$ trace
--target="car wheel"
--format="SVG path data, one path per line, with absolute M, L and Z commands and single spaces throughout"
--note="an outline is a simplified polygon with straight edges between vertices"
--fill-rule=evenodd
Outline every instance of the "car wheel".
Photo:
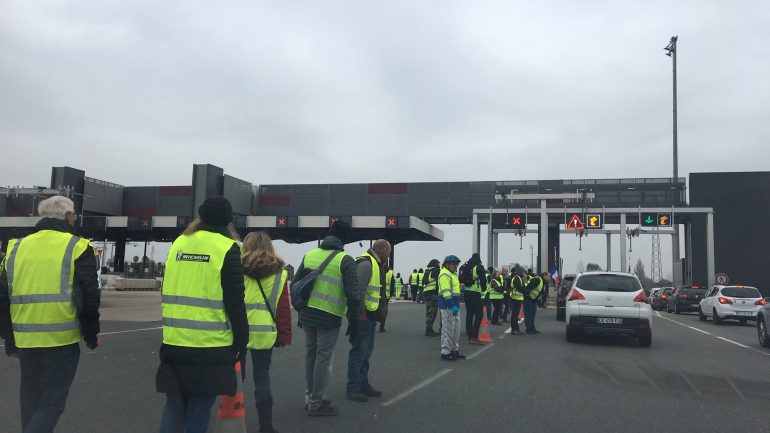
M 707 316 L 704 315 L 702 310 L 699 306 L 698 312 L 698 316 L 701 321 L 705 321 L 707 320 Z
M 556 317 L 557 321 L 565 321 L 566 319 L 566 313 L 565 309 L 557 309 Z
M 643 334 L 638 336 L 638 345 L 641 347 L 647 347 L 651 346 L 651 333 L 646 333 L 648 334 Z
M 566 340 L 569 342 L 573 343 L 578 341 L 579 333 L 579 331 L 575 329 L 570 327 L 566 327 Z
M 757 323 L 758 332 L 758 336 L 759 342 L 761 346 L 766 348 L 770 348 L 770 337 L 768 334 L 767 324 L 766 323 L 764 317 L 758 319 Z
M 713 309 L 713 318 L 714 324 L 719 325 L 720 325 L 723 323 L 723 319 L 720 318 L 717 313 L 716 309 Z

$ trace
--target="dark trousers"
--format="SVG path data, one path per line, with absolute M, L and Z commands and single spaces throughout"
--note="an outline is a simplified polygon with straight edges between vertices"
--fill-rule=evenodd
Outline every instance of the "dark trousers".
M 22 429 L 23 433 L 52 433 L 65 407 L 68 394 L 76 373 L 80 355 L 79 343 L 66 346 L 45 348 L 32 348 L 18 349 L 21 373 L 20 405 L 21 409 Z
M 464 294 L 465 305 L 467 310 L 466 317 L 466 334 L 469 339 L 477 339 L 481 322 L 482 320 L 483 307 L 480 293 L 476 292 L 465 291 Z
M 487 320 L 490 322 L 492 321 L 492 302 L 487 295 L 484 299 L 483 302 L 483 306 L 485 307 Z
M 258 403 L 272 400 L 270 373 L 271 362 L 273 350 L 269 349 L 256 350 L 254 349 L 250 350 L 252 362 L 252 368 L 254 384 L 254 388 L 255 402 Z
M 502 320 L 509 320 L 509 316 L 511 307 L 511 300 L 510 295 L 506 292 L 504 295 L 503 305 L 504 307 L 502 315 Z
M 369 362 L 374 350 L 374 344 L 376 321 L 369 319 L 364 320 L 359 320 L 357 329 L 355 333 L 352 337 L 352 345 L 349 352 L 348 363 L 348 374 L 347 391 L 350 393 L 360 393 L 364 391 L 369 384 L 368 375 L 370 364 Z
M 431 291 L 424 294 L 425 303 L 426 307 L 426 330 L 432 330 L 438 313 L 437 296 L 437 291 Z
M 537 309 L 537 305 L 536 301 L 529 298 L 530 297 L 525 297 L 523 304 L 525 318 L 524 319 L 526 330 L 535 330 L 535 318 Z
M 412 301 L 415 302 L 417 301 L 418 287 L 416 286 L 410 286 Z
M 216 399 L 216 396 L 194 396 L 172 393 L 166 394 L 167 400 L 161 422 L 160 433 L 204 433 L 207 431 L 211 415 L 211 409 Z
M 492 324 L 499 324 L 500 319 L 500 315 L 502 311 L 503 303 L 504 299 L 492 299 L 491 302 L 493 306 L 493 311 L 491 320 Z
M 519 314 L 522 307 L 522 302 L 524 301 L 512 299 L 511 302 L 511 330 L 520 330 L 519 323 Z

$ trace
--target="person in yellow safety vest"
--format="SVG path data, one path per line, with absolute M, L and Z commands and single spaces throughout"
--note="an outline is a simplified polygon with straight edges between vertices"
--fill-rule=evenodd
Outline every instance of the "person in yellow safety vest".
M 461 261 L 455 255 L 450 255 L 445 258 L 440 271 L 438 279 L 438 307 L 441 313 L 441 359 L 448 361 L 455 361 L 466 358 L 459 351 L 460 327 L 460 314 L 461 286 L 457 274 L 457 269 Z
M 494 271 L 491 277 L 490 282 L 489 297 L 494 309 L 492 316 L 491 324 L 494 325 L 500 326 L 500 315 L 502 311 L 505 287 L 504 281 L 499 271 L 493 270 Z
M 418 269 L 417 278 L 417 302 L 420 303 L 424 303 L 423 294 L 423 284 L 424 272 L 423 268 L 419 268 L 421 269 Z
M 519 316 L 524 298 L 523 291 L 526 286 L 526 278 L 524 270 L 522 267 L 518 267 L 514 270 L 515 274 L 511 279 L 510 287 L 511 305 L 512 303 L 511 315 L 511 335 L 521 335 L 519 323 Z
M 403 286 L 403 281 L 401 276 L 399 272 L 395 278 L 395 297 L 396 299 L 400 299 L 402 294 Z
M 206 432 L 209 421 L 210 409 L 218 395 L 233 395 L 238 391 L 235 364 L 243 361 L 249 337 L 249 329 L 244 301 L 244 280 L 238 236 L 233 225 L 232 209 L 228 200 L 220 196 L 206 198 L 198 209 L 199 215 L 172 244 L 167 259 L 162 291 L 162 307 L 163 341 L 159 352 L 160 366 L 156 375 L 156 391 L 166 394 L 167 402 L 162 416 L 160 433 L 184 431 Z M 245 365 L 240 369 L 245 375 Z
M 371 248 L 356 259 L 359 285 L 359 291 L 363 296 L 363 302 L 364 306 L 359 313 L 359 322 L 350 335 L 351 348 L 348 357 L 347 399 L 356 402 L 367 402 L 369 398 L 381 397 L 382 393 L 373 388 L 369 380 L 369 373 L 370 359 L 374 350 L 375 328 L 377 322 L 383 321 L 387 313 L 387 298 L 385 292 L 385 269 L 391 250 L 391 244 L 382 238 L 373 243 Z
M 410 290 L 411 296 L 413 302 L 417 302 L 417 299 L 419 278 L 417 269 L 415 268 L 410 276 L 409 281 Z
M 471 281 L 465 282 L 464 295 L 464 300 L 467 311 L 466 320 L 466 332 L 469 344 L 485 344 L 478 340 L 478 335 L 482 319 L 483 309 L 483 300 L 482 295 L 487 289 L 487 275 L 485 269 L 481 262 L 479 253 L 474 253 L 465 265 L 471 267 Z
M 524 307 L 526 334 L 539 334 L 540 332 L 535 327 L 535 319 L 537 308 L 537 303 L 545 287 L 551 282 L 551 275 L 546 272 L 539 276 L 532 276 L 529 280 L 523 292 L 524 296 L 523 305 Z
M 242 254 L 245 288 L 245 302 L 249 327 L 249 340 L 247 346 L 250 351 L 254 384 L 255 405 L 257 410 L 259 423 L 259 432 L 268 433 L 277 433 L 272 424 L 273 412 L 273 400 L 270 382 L 270 370 L 273 347 L 284 347 L 290 345 L 292 336 L 291 325 L 291 312 L 287 285 L 288 273 L 284 268 L 285 262 L 276 255 L 270 236 L 263 231 L 249 233 L 244 239 Z
M 491 287 L 492 277 L 495 271 L 493 267 L 489 266 L 486 270 L 487 279 L 487 283 L 486 287 L 482 292 L 483 306 L 484 304 L 486 317 L 488 322 L 492 322 L 493 303 L 490 298 Z
M 393 272 L 391 268 L 387 266 L 387 270 L 385 274 L 385 294 L 384 298 L 386 303 L 389 303 L 389 300 L 394 290 Z M 379 332 L 386 332 L 385 328 L 385 324 L 387 317 L 387 309 L 385 309 L 385 314 L 380 323 L 380 327 Z
M 343 251 L 351 226 L 343 221 L 336 221 L 332 225 L 319 247 L 308 252 L 304 257 L 293 279 L 294 284 L 321 265 L 329 256 L 333 257 L 314 282 L 306 307 L 299 310 L 299 321 L 305 334 L 306 360 L 305 368 L 306 390 L 306 408 L 308 416 L 314 417 L 338 415 L 339 411 L 326 396 L 326 391 L 332 372 L 331 364 L 340 331 L 343 317 L 347 317 L 349 334 L 358 324 L 358 317 L 361 303 L 358 287 L 357 267 L 354 259 Z
M 509 268 L 504 266 L 501 269 L 501 276 L 503 279 L 503 284 L 505 289 L 504 294 L 503 305 L 503 309 L 501 323 L 504 324 L 509 323 L 510 315 L 511 301 L 510 292 L 511 276 L 509 273 Z
M 21 429 L 26 432 L 41 431 L 52 432 L 64 410 L 68 393 L 75 376 L 80 356 L 79 340 L 83 339 L 89 349 L 94 350 L 98 346 L 100 293 L 98 287 L 95 250 L 88 240 L 74 235 L 74 225 L 77 218 L 72 200 L 61 196 L 55 196 L 39 202 L 38 213 L 43 218 L 36 224 L 34 233 L 22 238 L 9 240 L 7 254 L 0 263 L 0 336 L 4 341 L 6 355 L 19 358 L 21 369 L 20 393 Z M 10 429 L 11 421 L 6 419 L 2 422 Z
M 439 336 L 440 334 L 434 331 L 433 328 L 438 312 L 437 285 L 438 287 L 438 276 L 440 272 L 440 262 L 436 259 L 432 259 L 428 264 L 423 277 L 424 284 L 423 289 L 423 297 L 426 307 L 426 324 L 425 335 L 431 337 Z

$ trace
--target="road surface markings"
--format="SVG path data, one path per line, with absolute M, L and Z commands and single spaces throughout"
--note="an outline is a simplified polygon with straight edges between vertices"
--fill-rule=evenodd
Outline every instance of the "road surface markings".
M 687 325 L 676 320 L 666 317 L 662 316 L 660 313 L 656 312 L 656 316 L 660 318 L 664 319 L 704 334 L 710 335 L 718 339 L 752 351 L 766 356 L 770 356 L 770 353 L 760 350 L 726 338 L 722 337 L 692 326 Z
M 397 395 L 391 399 L 381 404 L 386 407 L 390 406 L 416 392 L 435 381 L 452 371 L 453 370 L 448 368 L 441 371 L 427 379 L 419 383 L 413 387 Z
M 679 373 L 680 377 L 684 380 L 697 395 L 701 396 L 703 395 L 700 391 L 694 384 L 684 373 L 680 372 Z
M 489 344 L 472 354 L 467 356 L 466 359 L 471 360 L 473 359 L 493 346 L 494 346 L 494 343 Z
M 742 400 L 746 401 L 746 399 L 742 392 L 738 389 L 734 382 L 728 377 L 725 377 L 725 379 L 731 386 L 736 393 L 740 396 Z

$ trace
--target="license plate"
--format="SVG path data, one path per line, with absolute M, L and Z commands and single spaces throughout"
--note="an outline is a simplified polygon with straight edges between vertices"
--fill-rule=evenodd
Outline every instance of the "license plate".
M 752 316 L 753 314 L 753 312 L 743 311 L 739 311 L 738 310 L 737 315 L 742 316 Z
M 602 324 L 622 324 L 623 320 L 620 318 L 597 318 L 597 323 Z

